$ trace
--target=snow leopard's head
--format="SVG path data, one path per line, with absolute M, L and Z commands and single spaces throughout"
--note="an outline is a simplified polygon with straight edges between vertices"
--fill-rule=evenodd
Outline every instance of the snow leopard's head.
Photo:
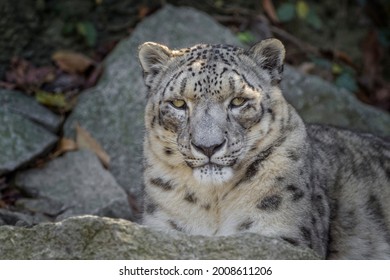
M 259 153 L 265 143 L 273 141 L 271 132 L 274 128 L 279 108 L 277 103 L 285 102 L 278 87 L 282 72 L 285 50 L 281 42 L 275 39 L 267 39 L 246 50 L 226 45 L 196 45 L 188 49 L 172 50 L 160 44 L 148 42 L 139 46 L 139 57 L 144 73 L 145 84 L 148 88 L 148 101 L 146 109 L 146 141 L 147 149 L 167 164 L 174 167 L 184 166 L 192 169 L 194 178 L 202 182 L 222 183 L 231 179 L 247 158 Z

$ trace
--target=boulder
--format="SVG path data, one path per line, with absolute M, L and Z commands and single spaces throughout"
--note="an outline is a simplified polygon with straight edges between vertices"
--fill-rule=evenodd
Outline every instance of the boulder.
M 36 158 L 42 155 L 53 147 L 58 138 L 54 133 L 59 127 L 61 123 L 61 119 L 53 113 L 44 107 L 38 104 L 34 99 L 19 92 L 0 89 L 0 172 L 0 176 L 13 171 L 18 168 L 30 162 Z
M 67 153 L 62 157 L 53 160 L 49 162 L 42 168 L 34 168 L 17 174 L 15 180 L 15 185 L 22 190 L 32 198 L 22 199 L 17 202 L 18 207 L 33 213 L 41 213 L 53 217 L 56 221 L 72 216 L 86 214 L 104 215 L 116 218 L 135 219 L 126 198 L 126 194 L 108 171 L 104 169 L 96 156 L 87 150 L 80 151 Z
M 357 131 L 373 133 L 379 136 L 386 137 L 390 136 L 390 114 L 358 101 L 352 93 L 338 87 L 318 77 L 301 73 L 292 67 L 287 65 L 285 68 L 284 75 L 281 85 L 285 98 L 295 107 L 302 118 L 309 123 L 321 123 L 346 128 Z
M 287 260 L 296 259 L 319 259 L 311 250 L 292 246 L 284 241 L 260 236 L 252 233 L 248 233 L 235 236 L 217 237 L 188 236 L 180 233 L 158 232 L 128 221 L 90 216 L 81 216 L 67 219 L 57 223 L 40 224 L 31 228 L 26 228 L 7 226 L 0 227 L 0 259 L 127 259 L 132 260 L 159 259 L 279 259 Z

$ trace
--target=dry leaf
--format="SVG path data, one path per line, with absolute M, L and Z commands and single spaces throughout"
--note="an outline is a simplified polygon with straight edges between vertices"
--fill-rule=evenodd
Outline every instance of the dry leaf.
M 7 205 L 4 201 L 0 199 L 0 208 L 7 208 Z
M 279 20 L 274 7 L 272 0 L 263 0 L 262 5 L 265 12 L 273 23 L 279 23 Z
M 12 83 L 1 81 L 0 82 L 0 88 L 9 89 L 7 90 L 12 90 L 16 88 L 16 85 Z
M 57 147 L 52 156 L 54 158 L 59 156 L 67 152 L 77 150 L 78 147 L 77 146 L 76 142 L 71 139 L 67 138 L 61 138 L 57 146 Z
M 308 4 L 304 1 L 301 0 L 296 3 L 296 12 L 299 18 L 302 19 L 306 19 L 309 13 L 310 8 L 309 8 Z
M 94 61 L 88 57 L 82 54 L 74 52 L 68 51 L 56 51 L 52 56 L 52 61 L 53 59 L 58 66 L 58 67 L 64 71 L 72 74 L 81 73 L 85 73 L 90 66 L 94 65 Z
M 339 60 L 354 68 L 354 69 L 358 69 L 358 67 L 353 61 L 353 60 L 350 55 L 345 52 L 338 50 L 334 50 L 333 53 L 334 58 Z
M 64 94 L 58 93 L 52 93 L 41 90 L 36 90 L 35 93 L 35 98 L 39 103 L 44 105 L 47 106 L 55 107 L 64 109 L 69 106 L 68 105 Z
M 14 88 L 18 88 L 30 92 L 32 88 L 39 88 L 43 84 L 52 81 L 55 77 L 55 71 L 54 67 L 48 66 L 36 67 L 28 61 L 18 57 L 14 57 L 11 61 L 10 70 L 6 72 L 5 77 L 6 78 L 5 82 L 8 88 L 9 87 L 14 84 Z
M 84 148 L 89 150 L 95 153 L 98 157 L 104 166 L 107 168 L 109 167 L 110 158 L 108 154 L 107 154 L 99 143 L 91 136 L 89 132 L 84 129 L 78 124 L 76 124 L 76 142 L 79 149 Z
M 298 70 L 302 72 L 303 73 L 308 74 L 312 73 L 312 72 L 315 68 L 315 64 L 312 62 L 304 62 L 298 66 Z
M 139 7 L 138 10 L 138 15 L 139 19 L 142 19 L 147 16 L 150 12 L 150 10 L 148 6 L 143 5 Z

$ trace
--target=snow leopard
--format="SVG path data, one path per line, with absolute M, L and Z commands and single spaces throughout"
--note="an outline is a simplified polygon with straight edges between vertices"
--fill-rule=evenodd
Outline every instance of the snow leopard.
M 330 126 L 305 123 L 295 109 L 284 99 L 280 86 L 285 56 L 285 47 L 278 39 L 270 38 L 260 42 L 247 49 L 221 44 L 214 45 L 202 44 L 175 50 L 154 42 L 146 42 L 139 47 L 139 58 L 147 91 L 147 103 L 145 112 L 144 163 L 144 205 L 142 223 L 155 229 L 167 231 L 172 230 L 194 235 L 221 236 L 250 232 L 284 240 L 292 245 L 312 248 L 322 259 L 390 259 L 390 145 L 388 141 L 367 133 L 360 133 Z

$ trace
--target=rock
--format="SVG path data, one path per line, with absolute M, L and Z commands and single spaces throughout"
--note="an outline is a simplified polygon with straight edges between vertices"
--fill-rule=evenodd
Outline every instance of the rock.
M 11 211 L 6 209 L 1 209 L 0 207 L 0 226 L 5 225 L 10 225 L 22 227 L 30 227 L 32 226 L 40 223 L 49 221 L 49 219 L 48 219 L 42 215 L 38 214 L 34 215 L 35 214 L 28 214 Z
M 18 199 L 15 203 L 16 207 L 30 213 L 40 213 L 43 215 L 50 217 L 56 217 L 62 213 L 66 208 L 63 202 L 58 200 L 55 200 L 49 197 L 40 197 L 37 193 L 35 190 L 33 196 L 39 196 L 35 198 L 22 198 Z
M 91 214 L 106 214 L 114 218 L 135 219 L 127 201 L 125 192 L 120 188 L 110 173 L 104 169 L 96 156 L 90 152 L 85 150 L 80 151 L 67 153 L 62 157 L 48 162 L 46 166 L 42 168 L 31 169 L 17 174 L 15 180 L 15 185 L 34 198 L 19 200 L 17 206 L 29 211 L 41 213 L 50 216 L 54 216 L 57 221 L 74 215 Z
M 60 118 L 39 104 L 33 99 L 19 92 L 0 89 L 0 158 L 0 176 L 13 171 L 23 165 L 42 155 L 53 147 L 58 138 L 52 132 L 58 129 L 61 122 Z
M 62 121 L 60 117 L 56 115 L 30 97 L 20 92 L 10 90 L 0 89 L 0 110 L 14 113 L 22 116 L 36 123 L 53 132 L 57 132 L 60 126 Z
M 98 140 L 111 157 L 111 171 L 118 182 L 125 190 L 139 196 L 141 194 L 142 178 L 142 150 L 144 106 L 146 101 L 145 88 L 137 56 L 137 46 L 146 41 L 157 41 L 168 45 L 173 48 L 180 48 L 202 42 L 209 43 L 224 43 L 236 45 L 241 45 L 236 36 L 227 29 L 214 21 L 210 16 L 191 8 L 178 8 L 166 5 L 163 9 L 141 22 L 129 38 L 120 42 L 116 48 L 105 61 L 105 71 L 98 85 L 84 93 L 80 98 L 77 106 L 65 124 L 64 129 L 65 136 L 70 137 L 74 136 L 74 126 L 77 121 Z M 286 67 L 285 79 L 281 84 L 286 90 L 285 94 L 287 98 L 298 110 L 307 121 L 326 123 L 374 132 L 383 135 L 390 135 L 389 115 L 360 103 L 350 93 L 338 89 L 329 83 L 318 78 L 302 74 L 291 67 Z
M 326 81 L 315 76 L 300 73 L 295 69 L 290 66 L 286 66 L 283 79 L 281 85 L 285 97 L 297 110 L 301 116 L 306 122 L 313 123 L 322 123 L 352 129 L 357 131 L 373 133 L 382 137 L 390 136 L 390 114 L 365 104 L 358 101 L 354 95 L 346 90 L 338 88 Z
M 264 237 L 254 234 L 248 233 L 237 236 L 215 237 L 187 236 L 183 234 L 157 232 L 128 221 L 88 216 L 70 218 L 54 224 L 41 224 L 31 228 L 24 228 L 8 226 L 0 226 L 0 259 L 136 259 L 140 260 L 149 259 L 281 259 L 285 260 L 294 259 L 319 259 L 311 250 L 295 247 L 283 241 Z

